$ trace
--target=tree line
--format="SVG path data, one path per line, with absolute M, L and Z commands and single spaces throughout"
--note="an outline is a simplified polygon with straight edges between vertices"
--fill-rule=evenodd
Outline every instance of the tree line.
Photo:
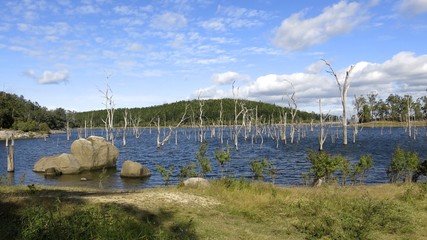
M 359 123 L 381 120 L 391 121 L 406 122 L 409 120 L 420 120 L 427 119 L 427 96 L 423 96 L 416 99 L 409 95 L 400 96 L 396 94 L 391 94 L 384 100 L 378 97 L 378 93 L 370 93 L 368 94 L 355 97 L 353 102 L 357 115 Z
M 0 128 L 5 129 L 13 129 L 27 131 L 38 131 L 47 132 L 51 129 L 64 129 L 67 120 L 67 116 L 71 113 L 62 108 L 58 108 L 53 110 L 49 110 L 45 107 L 40 106 L 37 102 L 33 102 L 25 99 L 22 95 L 20 96 L 0 91 Z
M 137 120 L 140 127 L 154 127 L 153 118 L 158 117 L 161 119 L 161 125 L 166 126 L 175 125 L 181 121 L 183 113 L 187 110 L 186 118 L 182 125 L 190 126 L 195 125 L 201 117 L 206 125 L 212 125 L 219 124 L 220 114 L 222 114 L 223 123 L 230 126 L 235 117 L 235 99 L 220 99 L 196 100 L 181 101 L 155 106 L 139 108 L 119 108 L 115 109 L 114 126 L 123 126 L 125 111 L 127 111 L 128 117 L 131 122 Z M 287 108 L 272 104 L 261 102 L 246 100 L 237 100 L 243 103 L 247 109 L 256 110 L 259 118 L 265 123 L 277 123 L 284 113 L 290 110 Z M 92 121 L 92 127 L 104 127 L 103 120 L 106 114 L 105 110 L 97 110 L 91 111 L 74 113 L 73 120 L 74 125 L 82 127 Z M 311 112 L 297 111 L 297 115 L 298 121 L 307 122 L 320 119 L 317 113 Z M 200 115 L 200 102 L 203 102 L 203 111 Z

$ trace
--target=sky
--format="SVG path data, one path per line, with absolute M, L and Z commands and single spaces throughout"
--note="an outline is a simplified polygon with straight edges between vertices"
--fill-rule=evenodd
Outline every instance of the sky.
M 184 100 L 235 97 L 287 106 L 293 93 L 299 110 L 318 112 L 318 100 L 322 98 L 322 110 L 338 114 L 341 108 L 340 95 L 336 81 L 328 72 L 324 60 L 331 64 L 341 82 L 344 78 L 345 72 L 354 66 L 349 76 L 348 109 L 352 109 L 352 99 L 356 96 L 377 93 L 379 98 L 386 99 L 390 94 L 411 95 L 415 98 L 427 95 L 427 0 L 369 0 L 359 1 L 305 0 L 295 1 L 273 0 L 131 0 L 127 1 L 99 0 L 1 0 L 0 5 L 0 86 L 2 91 L 20 95 L 49 109 L 61 108 L 77 111 L 85 111 L 103 109 L 107 87 L 111 90 L 116 108 L 145 107 Z

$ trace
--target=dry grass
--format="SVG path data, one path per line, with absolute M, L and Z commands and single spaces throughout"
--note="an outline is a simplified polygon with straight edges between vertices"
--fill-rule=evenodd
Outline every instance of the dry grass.
M 290 239 L 315 239 L 319 238 L 334 239 L 427 239 L 427 228 L 424 224 L 427 220 L 427 184 L 398 185 L 348 186 L 327 186 L 319 188 L 297 187 L 278 187 L 263 183 L 252 183 L 236 180 L 225 179 L 211 182 L 211 187 L 198 189 L 177 187 L 150 189 L 132 192 L 102 191 L 87 189 L 53 188 L 37 187 L 33 194 L 25 187 L 0 187 L 1 206 L 8 206 L 13 203 L 13 208 L 8 208 L 9 212 L 0 207 L 0 218 L 3 226 L 0 230 L 1 235 L 5 229 L 16 228 L 16 224 L 9 227 L 4 216 L 14 216 L 22 219 L 23 209 L 33 208 L 38 205 L 50 209 L 60 203 L 62 216 L 69 215 L 77 210 L 87 214 L 84 209 L 97 208 L 96 212 L 90 212 L 90 216 L 98 214 L 104 215 L 111 212 L 128 222 L 113 223 L 119 226 L 132 226 L 132 229 L 145 229 L 144 235 L 141 239 Z M 26 225 L 19 225 L 20 231 L 25 230 Z M 122 231 L 122 229 L 114 229 L 112 231 Z M 102 231 L 100 236 L 106 235 Z M 11 225 L 15 221 L 9 221 Z

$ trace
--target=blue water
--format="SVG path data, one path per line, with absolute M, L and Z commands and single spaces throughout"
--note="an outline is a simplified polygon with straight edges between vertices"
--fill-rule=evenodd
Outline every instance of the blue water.
M 127 145 L 123 147 L 120 130 L 115 141 L 120 153 L 116 169 L 109 169 L 107 178 L 102 181 L 103 188 L 114 189 L 134 189 L 160 186 L 164 184 L 163 180 L 155 169 L 156 163 L 165 166 L 175 165 L 175 172 L 171 179 L 171 184 L 176 184 L 180 181 L 177 176 L 181 167 L 191 161 L 196 162 L 195 156 L 200 144 L 197 140 L 197 129 L 190 129 L 182 128 L 177 130 L 177 145 L 175 135 L 160 149 L 156 148 L 157 129 L 144 129 L 139 139 L 132 136 L 130 129 L 127 135 Z M 226 175 L 237 178 L 251 178 L 249 160 L 267 158 L 279 169 L 279 174 L 276 179 L 276 184 L 285 185 L 303 185 L 302 173 L 307 173 L 310 166 L 305 157 L 309 149 L 318 150 L 318 130 L 311 131 L 304 126 L 299 142 L 296 135 L 294 144 L 290 143 L 289 135 L 286 144 L 280 140 L 278 146 L 276 140 L 269 136 L 266 128 L 263 132 L 263 141 L 261 145 L 261 137 L 256 137 L 252 143 L 251 135 L 245 142 L 242 133 L 239 142 L 239 151 L 231 149 L 231 162 L 226 168 Z M 330 154 L 341 154 L 353 163 L 358 161 L 361 155 L 372 154 L 374 161 L 374 166 L 368 173 L 365 180 L 368 184 L 387 183 L 386 169 L 391 161 L 392 154 L 398 146 L 405 150 L 416 151 L 419 155 L 420 161 L 427 160 L 427 127 L 419 127 L 417 130 L 416 139 L 410 138 L 404 128 L 363 128 L 358 135 L 356 143 L 352 144 L 352 129 L 349 128 L 349 137 L 347 146 L 342 145 L 342 134 L 340 128 L 330 128 L 323 148 Z M 99 178 L 100 172 L 85 172 L 78 175 L 63 175 L 57 178 L 46 179 L 43 174 L 34 173 L 32 169 L 37 160 L 44 156 L 69 152 L 72 141 L 78 138 L 77 132 L 73 132 L 71 140 L 67 142 L 65 134 L 54 134 L 46 139 L 31 139 L 15 140 L 15 173 L 7 173 L 6 147 L 0 147 L 0 175 L 2 184 L 34 184 L 66 186 L 99 187 Z M 212 171 L 206 178 L 217 178 L 221 176 L 219 165 L 213 157 L 216 148 L 226 148 L 227 141 L 231 147 L 234 143 L 229 136 L 231 131 L 226 128 L 223 145 L 220 141 L 217 128 L 215 137 L 211 137 L 210 131 L 206 129 L 206 139 L 208 143 L 208 156 L 211 161 Z M 126 160 L 131 160 L 139 162 L 149 168 L 153 175 L 146 179 L 123 179 L 119 177 L 122 164 Z M 102 136 L 102 130 L 95 130 L 93 135 Z M 83 177 L 90 181 L 79 181 Z M 0 146 L 6 146 L 3 140 Z M 271 181 L 267 175 L 265 181 Z M 162 129 L 161 138 L 165 134 Z

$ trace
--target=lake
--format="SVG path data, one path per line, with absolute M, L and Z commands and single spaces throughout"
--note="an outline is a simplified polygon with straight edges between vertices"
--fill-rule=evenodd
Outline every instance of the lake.
M 191 161 L 196 162 L 196 154 L 200 145 L 197 140 L 198 129 L 184 128 L 177 129 L 177 135 L 173 134 L 171 139 L 160 149 L 156 148 L 157 129 L 144 128 L 139 139 L 132 136 L 130 129 L 127 133 L 127 145 L 123 147 L 120 131 L 115 141 L 120 153 L 117 163 L 117 168 L 108 170 L 108 175 L 102 182 L 103 187 L 109 189 L 132 189 L 156 187 L 165 184 L 160 175 L 155 169 L 156 163 L 165 166 L 175 165 L 175 171 L 170 183 L 176 185 L 179 181 L 177 176 L 180 168 Z M 305 158 L 309 149 L 318 150 L 318 129 L 311 130 L 309 126 L 304 126 L 300 133 L 300 139 L 297 144 L 297 132 L 294 144 L 290 143 L 289 135 L 286 144 L 281 141 L 277 142 L 272 135 L 273 129 L 264 128 L 261 139 L 259 135 L 252 140 L 251 135 L 245 140 L 241 132 L 239 140 L 239 151 L 231 149 L 231 161 L 226 168 L 226 175 L 236 178 L 243 178 L 252 179 L 249 160 L 266 158 L 273 163 L 279 172 L 275 183 L 279 185 L 294 186 L 303 184 L 302 174 L 307 173 L 310 165 Z M 416 138 L 410 138 L 404 128 L 398 127 L 388 128 L 364 128 L 359 131 L 356 143 L 352 144 L 352 129 L 349 128 L 347 147 L 342 144 L 342 129 L 338 127 L 333 127 L 328 130 L 327 140 L 324 145 L 324 150 L 331 154 L 341 154 L 353 163 L 358 161 L 361 155 L 371 154 L 374 161 L 374 167 L 369 170 L 365 180 L 367 184 L 375 184 L 388 182 L 386 171 L 393 153 L 398 146 L 405 150 L 417 151 L 421 161 L 427 160 L 427 127 L 418 127 L 416 131 Z M 98 187 L 100 171 L 90 172 L 84 172 L 78 175 L 65 175 L 55 178 L 45 178 L 43 174 L 35 173 L 31 170 L 36 162 L 40 157 L 69 152 L 72 141 L 78 138 L 77 131 L 73 130 L 70 142 L 66 140 L 66 134 L 52 134 L 48 139 L 29 139 L 15 140 L 15 173 L 7 173 L 7 163 L 6 150 L 4 141 L 0 142 L 0 173 L 2 184 L 34 184 L 59 186 Z M 207 175 L 208 179 L 219 178 L 221 175 L 218 162 L 213 157 L 216 148 L 226 148 L 227 141 L 232 147 L 231 131 L 226 127 L 222 145 L 219 136 L 217 127 L 215 136 L 211 136 L 210 128 L 205 130 L 205 137 L 208 142 L 208 149 L 207 156 L 211 160 L 212 172 Z M 125 160 L 133 160 L 139 162 L 151 170 L 152 176 L 146 179 L 121 179 L 120 174 L 121 166 Z M 97 129 L 90 132 L 98 136 L 103 136 L 102 130 Z M 163 129 L 161 135 L 162 139 L 170 129 Z M 264 181 L 271 181 L 267 175 Z M 83 177 L 89 181 L 79 181 Z

